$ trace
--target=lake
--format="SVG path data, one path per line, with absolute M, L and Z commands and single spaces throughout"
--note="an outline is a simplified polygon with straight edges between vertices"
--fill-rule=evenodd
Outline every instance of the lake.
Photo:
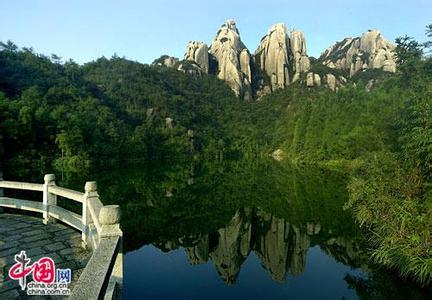
M 198 161 L 106 171 L 96 175 L 103 203 L 120 203 L 122 210 L 122 223 L 124 234 L 124 298 L 129 299 L 354 299 L 368 297 L 400 299 L 427 299 L 429 290 L 400 279 L 390 272 L 370 264 L 364 237 L 348 211 L 343 211 L 343 205 L 347 199 L 346 182 L 342 175 L 311 168 L 299 169 L 273 160 L 262 159 L 234 161 Z

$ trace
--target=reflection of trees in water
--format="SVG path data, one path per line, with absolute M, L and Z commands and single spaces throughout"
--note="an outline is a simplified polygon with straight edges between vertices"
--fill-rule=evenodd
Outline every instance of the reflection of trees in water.
M 116 189 L 108 198 L 114 198 L 123 193 L 126 200 L 122 207 L 124 213 L 125 249 L 130 251 L 149 243 L 156 244 L 165 251 L 181 246 L 185 247 L 191 264 L 203 263 L 211 259 L 221 277 L 229 284 L 234 283 L 240 271 L 240 268 L 252 250 L 257 255 L 266 269 L 274 280 L 284 281 L 288 273 L 295 275 L 304 272 L 307 251 L 312 244 L 323 244 L 332 238 L 339 241 L 341 236 L 355 238 L 357 233 L 349 214 L 341 212 L 345 193 L 344 184 L 338 176 L 316 170 L 299 170 L 267 160 L 253 160 L 216 163 L 202 162 L 181 166 L 173 165 L 166 169 L 135 174 L 130 172 L 118 179 L 122 183 L 123 189 Z M 334 252 L 336 257 L 342 257 L 341 250 L 331 250 L 337 247 L 336 243 L 326 245 L 327 252 Z M 109 178 L 105 186 L 114 179 Z
M 346 195 L 343 181 L 337 176 L 317 170 L 298 170 L 266 160 L 258 160 L 251 162 L 242 161 L 215 163 L 202 162 L 181 167 L 174 165 L 168 171 L 158 169 L 154 171 L 132 170 L 102 178 L 100 182 L 102 197 L 106 203 L 117 202 L 122 199 L 121 205 L 123 216 L 122 223 L 125 234 L 125 251 L 137 249 L 148 243 L 158 243 L 184 236 L 213 232 L 227 224 L 236 211 L 244 207 L 259 207 L 277 217 L 289 220 L 291 224 L 299 226 L 313 220 L 322 226 L 333 230 L 335 235 L 350 237 L 357 235 L 356 229 L 349 214 L 341 210 Z M 313 231 L 321 229 L 312 227 L 307 229 Z M 192 176 L 193 184 L 189 183 Z
M 346 194 L 343 181 L 339 176 L 314 169 L 300 170 L 269 160 L 247 160 L 214 162 L 206 161 L 195 161 L 184 164 L 174 164 L 153 168 L 116 171 L 110 174 L 102 173 L 98 180 L 104 203 L 118 203 L 118 199 L 122 199 L 121 205 L 123 214 L 122 224 L 125 235 L 125 250 L 130 251 L 152 242 L 165 251 L 181 246 L 185 248 L 191 264 L 203 263 L 211 259 L 221 278 L 230 285 L 235 282 L 243 263 L 252 251 L 257 255 L 263 266 L 274 280 L 283 282 L 288 274 L 296 275 L 304 272 L 307 251 L 311 245 L 319 244 L 328 253 L 348 265 L 355 252 L 351 250 L 350 241 L 356 237 L 357 233 L 349 214 L 341 211 Z
M 350 288 L 355 290 L 360 300 L 361 299 L 395 299 L 426 300 L 430 300 L 432 293 L 432 285 L 421 287 L 413 281 L 401 278 L 396 274 L 398 273 L 376 266 L 369 271 L 367 277 L 348 274 L 345 276 L 345 280 Z
M 255 210 L 246 208 L 238 210 L 227 225 L 214 232 L 194 237 L 183 238 L 160 245 L 164 250 L 174 249 L 180 246 L 185 248 L 190 264 L 194 265 L 204 263 L 211 259 L 221 278 L 228 284 L 234 284 L 239 273 L 241 266 L 251 252 L 254 251 L 260 259 L 263 266 L 269 273 L 273 280 L 281 282 L 285 281 L 287 274 L 298 275 L 304 272 L 307 252 L 311 245 L 318 236 L 321 229 L 321 224 L 306 223 L 301 229 L 281 218 L 276 217 L 259 209 Z M 336 259 L 342 258 L 344 263 L 355 261 L 358 251 L 354 251 L 353 241 L 333 237 L 323 242 L 327 253 L 332 254 Z M 344 253 L 343 248 L 348 250 Z
M 288 274 L 301 274 L 304 270 L 307 252 L 310 247 L 317 245 L 326 253 L 337 261 L 356 268 L 361 264 L 364 270 L 368 260 L 357 247 L 359 233 L 349 213 L 341 210 L 346 198 L 345 182 L 339 175 L 311 168 L 301 169 L 264 159 L 231 161 L 195 161 L 182 164 L 178 163 L 119 170 L 102 172 L 96 177 L 104 204 L 120 203 L 122 210 L 122 225 L 125 236 L 124 247 L 125 251 L 135 250 L 147 244 L 155 244 L 165 252 L 183 246 L 191 264 L 205 263 L 210 259 L 225 282 L 233 284 L 239 274 L 241 266 L 252 251 L 258 256 L 263 266 L 274 280 L 284 281 Z M 373 275 L 367 282 L 351 280 L 351 284 L 356 290 L 367 289 L 384 289 L 389 286 L 398 287 L 397 280 L 385 285 L 385 272 L 372 268 Z M 61 184 L 79 190 L 87 178 L 75 178 L 75 182 L 66 182 Z M 416 286 L 411 289 L 416 293 Z

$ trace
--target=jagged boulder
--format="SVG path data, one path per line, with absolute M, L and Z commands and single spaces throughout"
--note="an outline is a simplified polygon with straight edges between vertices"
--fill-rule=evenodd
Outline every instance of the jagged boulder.
M 294 82 L 298 80 L 301 74 L 307 72 L 310 68 L 310 60 L 307 55 L 306 40 L 303 32 L 296 30 L 291 31 L 290 48 L 293 61 L 293 73 L 294 73 L 292 81 Z
M 310 61 L 307 55 L 306 41 L 303 32 L 296 30 L 292 30 L 289 37 L 284 23 L 280 23 L 272 25 L 267 34 L 262 38 L 259 46 L 255 52 L 255 62 L 264 73 L 269 77 L 272 90 L 285 87 L 291 82 L 294 82 L 300 79 L 302 73 L 307 72 L 310 68 Z M 293 74 L 291 79 L 289 74 Z
M 166 128 L 171 129 L 173 128 L 173 119 L 169 117 L 165 118 L 165 126 Z
M 289 84 L 290 80 L 289 73 L 289 38 L 287 35 L 285 24 L 281 23 L 271 26 L 268 32 L 261 40 L 260 44 L 255 52 L 255 61 L 259 66 L 269 77 L 272 90 L 279 88 L 282 88 Z
M 331 73 L 321 74 L 322 75 L 312 72 L 308 72 L 306 76 L 305 83 L 308 88 L 317 87 L 318 87 L 322 86 L 330 89 L 333 91 L 335 91 L 344 86 L 347 82 L 346 78 L 342 76 L 340 76 L 336 77 L 335 75 Z
M 369 30 L 360 37 L 354 38 L 347 38 L 326 49 L 322 54 L 319 59 L 321 63 L 331 68 L 335 68 L 349 71 L 351 77 L 359 71 L 366 69 L 381 69 L 388 72 L 396 72 L 396 64 L 393 51 L 396 46 L 384 38 L 378 30 Z
M 199 66 L 200 66 L 204 73 L 209 73 L 209 60 L 208 47 L 205 43 L 201 42 L 191 41 L 187 46 L 186 52 L 184 56 L 184 59 L 189 61 L 193 61 Z
M 385 59 L 382 65 L 382 70 L 388 72 L 395 73 L 396 71 L 396 61 L 393 59 Z
M 271 154 L 273 158 L 274 159 L 278 161 L 282 161 L 284 159 L 285 153 L 283 150 L 279 149 L 276 150 Z
M 309 87 L 320 87 L 321 85 L 321 76 L 318 74 L 312 72 L 308 72 L 306 76 L 306 86 Z
M 324 77 L 324 82 L 326 86 L 330 89 L 334 91 L 337 89 L 337 81 L 335 75 L 331 74 L 326 74 Z
M 306 86 L 309 87 L 313 87 L 314 85 L 314 74 L 312 72 L 308 72 L 310 73 L 307 73 L 306 80 Z
M 321 78 L 319 74 L 314 74 L 313 80 L 314 84 L 314 86 L 318 86 L 317 87 L 321 86 Z
M 177 70 L 186 74 L 188 74 L 197 77 L 201 77 L 204 72 L 204 71 L 196 62 L 187 60 L 184 60 L 177 64 Z
M 226 81 L 227 83 L 238 97 L 242 97 L 246 100 L 252 100 L 251 79 L 251 73 L 250 62 L 251 58 L 249 52 L 246 47 L 242 42 L 235 21 L 231 20 L 227 20 L 218 31 L 209 49 L 209 53 L 213 56 L 216 61 L 218 66 L 217 73 L 218 78 Z
M 166 55 L 162 55 L 161 57 L 153 61 L 152 65 L 163 66 L 172 68 L 173 67 L 179 62 L 179 60 L 178 58 Z

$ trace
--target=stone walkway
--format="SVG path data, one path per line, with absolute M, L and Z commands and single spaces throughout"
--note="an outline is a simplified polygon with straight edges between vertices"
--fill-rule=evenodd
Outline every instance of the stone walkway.
M 25 292 L 21 291 L 18 281 L 11 280 L 8 275 L 8 271 L 14 263 L 14 255 L 19 253 L 21 250 L 25 250 L 32 263 L 44 256 L 50 257 L 54 260 L 56 268 L 70 268 L 72 271 L 72 279 L 71 290 L 73 287 L 73 283 L 77 280 L 91 255 L 91 252 L 84 250 L 81 246 L 81 234 L 77 231 L 68 226 L 59 223 L 55 223 L 46 225 L 42 224 L 42 217 L 37 218 L 30 216 L 14 214 L 0 213 L 0 299 L 25 299 L 28 297 Z M 28 278 L 28 283 L 31 279 L 31 274 Z

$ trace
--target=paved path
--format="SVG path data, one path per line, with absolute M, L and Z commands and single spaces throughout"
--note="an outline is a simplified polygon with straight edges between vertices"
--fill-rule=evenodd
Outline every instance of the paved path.
M 0 213 L 0 299 L 6 299 L 27 298 L 25 292 L 22 292 L 18 282 L 13 280 L 9 279 L 8 272 L 9 268 L 14 264 L 14 255 L 18 253 L 22 250 L 26 251 L 27 255 L 33 262 L 44 256 L 51 257 L 54 261 L 57 268 L 70 268 L 72 271 L 72 288 L 74 283 L 78 279 L 92 252 L 84 250 L 81 246 L 81 234 L 68 226 L 58 223 L 44 225 L 41 218 L 15 214 Z

